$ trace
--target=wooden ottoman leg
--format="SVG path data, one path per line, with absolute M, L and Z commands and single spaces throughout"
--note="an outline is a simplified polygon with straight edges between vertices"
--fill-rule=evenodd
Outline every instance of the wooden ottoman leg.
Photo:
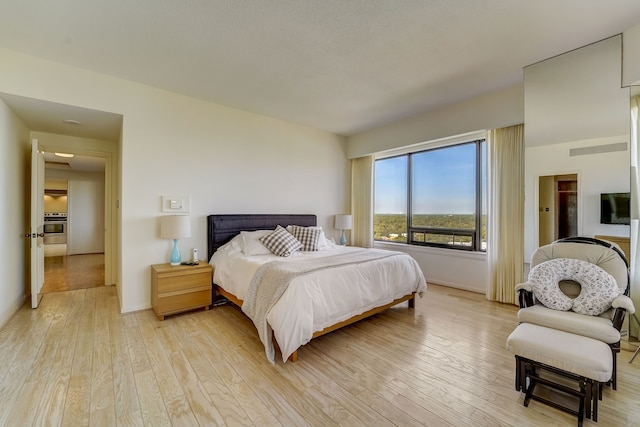
M 613 371 L 611 383 L 613 391 L 617 389 L 617 353 L 616 351 L 612 349 L 612 355 Z
M 516 361 L 515 374 L 515 387 L 517 391 L 526 391 L 526 379 L 525 364 L 523 360 L 520 356 L 516 355 L 515 357 Z

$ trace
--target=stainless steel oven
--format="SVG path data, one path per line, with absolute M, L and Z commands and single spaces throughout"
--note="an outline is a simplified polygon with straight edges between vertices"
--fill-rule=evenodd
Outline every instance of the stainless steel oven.
M 45 212 L 43 231 L 44 233 L 43 244 L 67 244 L 67 213 L 55 212 Z

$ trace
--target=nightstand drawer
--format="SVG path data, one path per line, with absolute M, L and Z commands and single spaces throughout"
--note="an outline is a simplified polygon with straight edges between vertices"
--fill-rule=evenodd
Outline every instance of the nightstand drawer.
M 158 299 L 158 306 L 157 310 L 159 313 L 170 314 L 175 312 L 179 312 L 195 308 L 206 307 L 211 304 L 211 288 L 199 291 L 164 297 L 160 296 Z
M 151 265 L 151 298 L 152 308 L 160 320 L 164 319 L 165 315 L 172 314 L 201 307 L 207 310 L 211 304 L 212 296 L 212 267 L 207 263 L 202 263 L 196 266 L 186 266 L 182 265 L 174 266 L 167 264 Z
M 210 270 L 201 270 L 188 274 L 184 274 L 184 272 L 174 273 L 176 274 L 167 273 L 157 278 L 157 290 L 158 294 L 161 294 L 178 290 L 186 290 L 199 287 L 207 284 L 210 288 L 212 282 Z

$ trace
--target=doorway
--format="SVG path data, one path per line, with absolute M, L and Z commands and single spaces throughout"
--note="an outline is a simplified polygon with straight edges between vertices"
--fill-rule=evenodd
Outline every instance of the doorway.
M 105 282 L 105 162 L 104 158 L 66 153 L 66 158 L 63 163 L 52 153 L 44 152 L 45 162 L 44 208 L 45 214 L 45 228 L 48 221 L 63 226 L 64 233 L 57 234 L 47 242 L 45 235 L 44 283 L 41 293 L 48 293 L 104 286 Z
M 538 202 L 539 212 L 538 225 L 539 223 L 539 247 L 559 239 L 572 236 L 576 236 L 579 234 L 578 225 L 578 214 L 579 210 L 578 201 L 578 174 L 563 174 L 557 175 L 539 176 L 538 189 L 539 187 L 539 198 Z

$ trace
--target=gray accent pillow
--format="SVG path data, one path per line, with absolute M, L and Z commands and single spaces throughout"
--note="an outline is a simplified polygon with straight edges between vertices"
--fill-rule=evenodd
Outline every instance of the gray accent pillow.
M 319 244 L 319 240 L 322 230 L 315 227 L 303 227 L 294 225 L 290 225 L 290 230 L 291 234 L 302 244 L 302 251 L 317 251 Z
M 273 233 L 264 236 L 259 239 L 273 254 L 280 256 L 289 256 L 296 251 L 302 248 L 302 244 L 290 233 L 285 229 L 278 225 Z

